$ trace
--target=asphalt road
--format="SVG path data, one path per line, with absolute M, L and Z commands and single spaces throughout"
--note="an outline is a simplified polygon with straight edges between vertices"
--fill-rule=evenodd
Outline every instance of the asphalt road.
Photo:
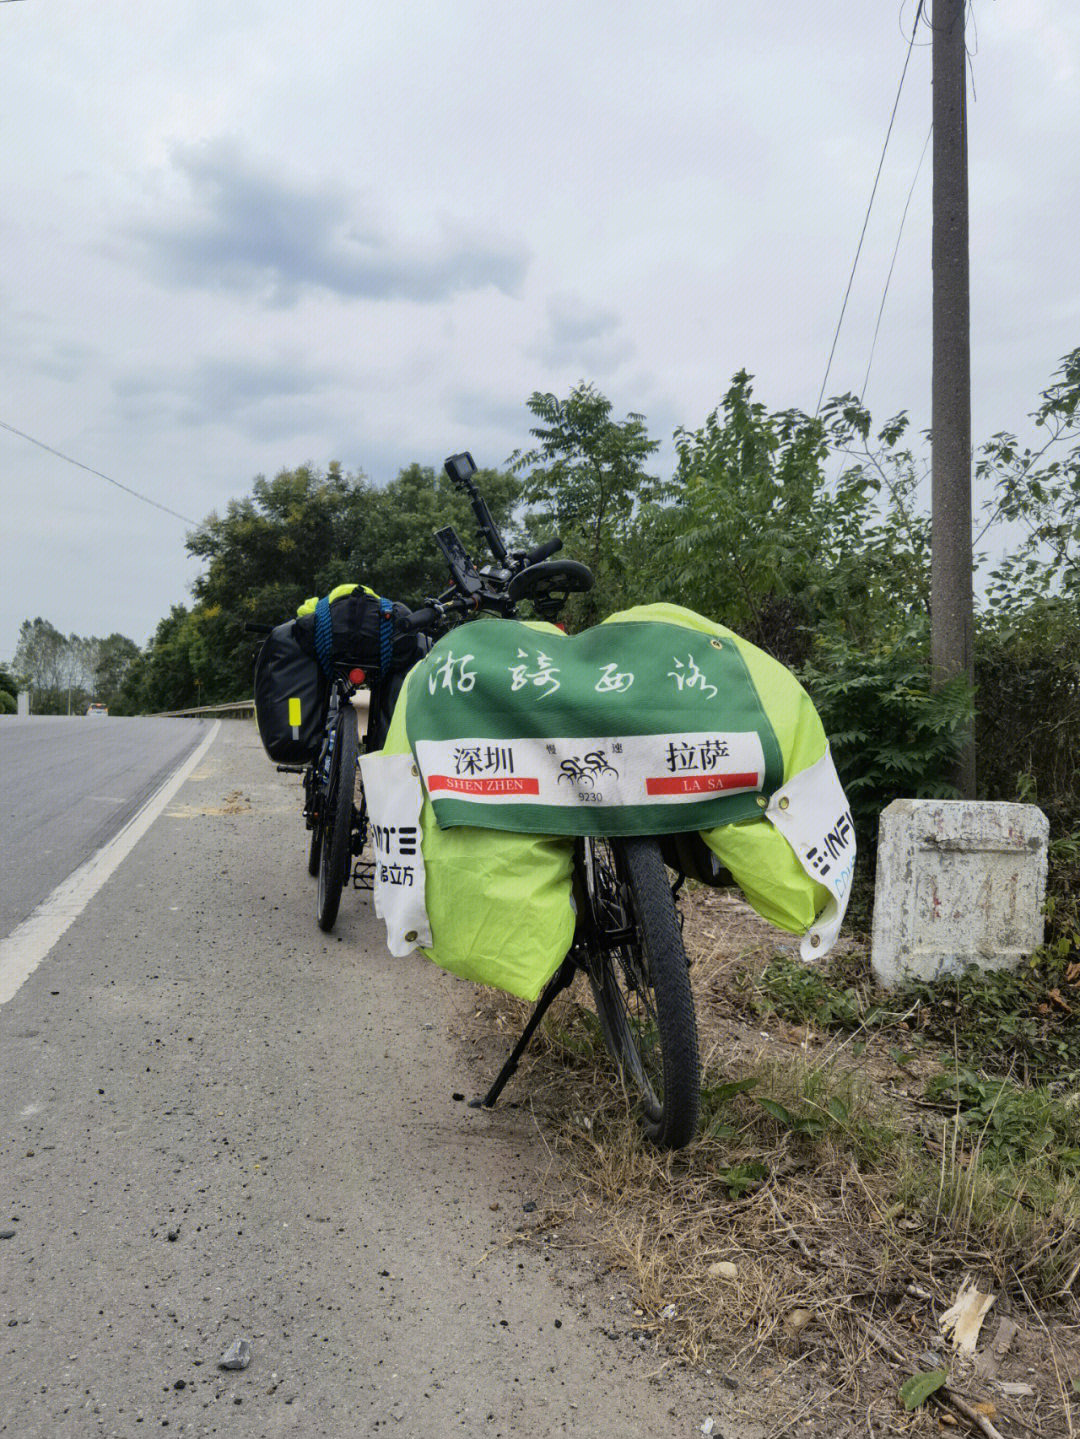
M 296 780 L 275 774 L 248 723 L 226 723 L 175 798 L 0 1013 L 0 1436 L 58 1439 L 148 1434 L 337 1438 L 388 1433 L 406 1439 L 464 1435 L 695 1436 L 709 1413 L 726 1439 L 743 1439 L 708 1382 L 661 1366 L 626 1335 L 633 1323 L 614 1277 L 518 1231 L 544 1213 L 550 1154 L 523 1109 L 476 1113 L 451 1097 L 476 1087 L 455 1037 L 472 990 L 418 957 L 395 961 L 384 949 L 366 895 L 346 895 L 335 936 L 316 930 Z M 235 1373 L 217 1367 L 224 1350 L 241 1335 L 251 1343 L 251 1366 Z
M 0 876 L 0 937 L 6 934 L 84 860 L 115 834 L 207 731 L 206 721 L 82 716 L 7 719 L 0 723 Z

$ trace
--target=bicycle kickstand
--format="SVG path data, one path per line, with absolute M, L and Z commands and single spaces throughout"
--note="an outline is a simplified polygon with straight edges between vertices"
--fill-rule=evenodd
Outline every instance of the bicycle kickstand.
M 576 970 L 575 962 L 568 956 L 550 980 L 541 994 L 521 1036 L 487 1093 L 482 1097 L 469 1101 L 469 1108 L 493 1108 L 503 1089 L 516 1070 L 519 1061 L 536 1029 L 556 996 L 572 983 Z

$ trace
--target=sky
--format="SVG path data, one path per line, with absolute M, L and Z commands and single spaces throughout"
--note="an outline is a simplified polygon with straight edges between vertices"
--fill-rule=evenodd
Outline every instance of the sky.
M 383 484 L 414 460 L 430 466 L 466 447 L 481 465 L 500 465 L 529 439 L 528 395 L 594 381 L 621 415 L 641 411 L 668 467 L 676 426 L 700 427 L 742 367 L 768 407 L 815 409 L 911 35 L 915 0 L 731 2 L 474 0 L 310 0 L 301 7 L 285 0 L 0 0 L 0 426 L 0 543 L 0 663 L 13 655 L 21 621 L 40 615 L 64 632 L 147 640 L 199 571 L 183 545 L 193 523 L 249 493 L 256 475 L 334 460 Z M 1076 244 L 1080 188 L 1080 13 L 1073 0 L 974 0 L 968 16 L 973 441 L 1024 425 L 1064 354 L 1080 345 L 1080 274 Z M 930 33 L 923 25 L 916 40 L 825 393 L 861 392 L 905 201 L 912 194 L 864 396 L 875 418 L 908 409 L 916 432 L 930 425 L 931 155 L 918 167 L 930 124 Z M 12 433 L 13 428 L 150 498 L 160 509 Z

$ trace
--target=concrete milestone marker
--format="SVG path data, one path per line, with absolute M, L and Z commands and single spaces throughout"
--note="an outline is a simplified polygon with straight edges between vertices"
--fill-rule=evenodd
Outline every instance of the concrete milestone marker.
M 871 957 L 874 973 L 883 984 L 896 985 L 907 979 L 932 980 L 974 965 L 985 970 L 1014 967 L 1043 941 L 1042 905 L 1046 886 L 1048 821 L 1035 806 L 993 802 L 929 800 L 897 800 L 884 809 L 880 822 Z

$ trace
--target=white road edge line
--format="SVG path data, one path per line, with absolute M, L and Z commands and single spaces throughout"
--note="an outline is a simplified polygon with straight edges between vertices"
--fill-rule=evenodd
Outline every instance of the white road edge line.
M 203 758 L 219 731 L 222 721 L 216 720 L 207 736 L 177 770 L 173 772 L 118 834 L 80 866 L 49 895 L 31 914 L 0 942 L 0 1006 L 11 999 L 154 822 Z

